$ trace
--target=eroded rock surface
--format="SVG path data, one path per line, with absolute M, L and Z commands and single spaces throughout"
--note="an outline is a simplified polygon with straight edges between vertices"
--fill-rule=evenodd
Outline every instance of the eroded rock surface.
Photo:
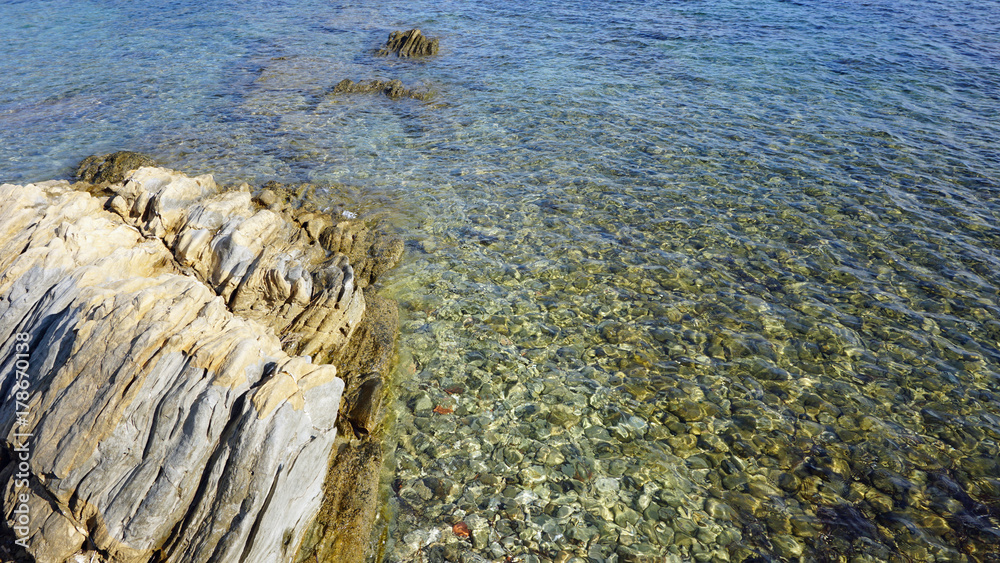
M 435 38 L 429 38 L 423 35 L 419 29 L 413 29 L 406 31 L 392 31 L 385 45 L 376 54 L 380 56 L 389 56 L 394 54 L 399 57 L 415 57 L 436 55 L 439 50 L 439 40 Z
M 160 168 L 140 168 L 98 197 L 65 182 L 0 187 L 0 381 L 8 399 L 0 405 L 0 425 L 5 437 L 0 457 L 5 522 L 12 522 L 17 508 L 26 504 L 31 516 L 26 535 L 2 529 L 5 538 L 23 538 L 33 559 L 44 562 L 81 561 L 292 561 L 329 491 L 327 466 L 338 463 L 336 441 L 359 440 L 353 436 L 337 437 L 337 418 L 346 386 L 329 360 L 363 345 L 351 340 L 359 326 L 369 327 L 365 296 L 357 280 L 348 254 L 324 248 L 319 235 L 328 230 L 363 232 L 359 221 L 326 219 L 316 233 L 307 228 L 318 216 L 305 218 L 283 210 L 264 208 L 246 191 L 220 191 L 210 176 L 191 177 Z M 361 241 L 364 256 L 394 242 Z M 18 455 L 28 433 L 29 460 L 19 468 Z M 26 393 L 15 402 L 20 366 Z M 351 492 L 335 492 L 350 505 Z

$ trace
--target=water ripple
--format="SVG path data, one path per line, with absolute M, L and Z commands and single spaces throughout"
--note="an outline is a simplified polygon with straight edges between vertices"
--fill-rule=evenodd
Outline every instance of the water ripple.
M 466 551 L 491 559 L 619 561 L 660 554 L 673 560 L 746 561 L 773 558 L 819 560 L 985 560 L 998 554 L 1000 403 L 1000 150 L 1000 4 L 902 0 L 792 2 L 582 0 L 528 5 L 491 1 L 336 4 L 305 0 L 281 4 L 223 2 L 219 5 L 49 2 L 4 4 L 0 30 L 7 39 L 0 106 L 2 180 L 23 182 L 63 175 L 90 153 L 121 148 L 150 152 L 165 164 L 231 182 L 306 181 L 334 185 L 329 197 L 363 197 L 362 209 L 388 209 L 408 237 L 408 258 L 385 288 L 401 299 L 404 315 L 399 381 L 399 451 L 394 461 L 387 561 L 458 559 Z M 436 91 L 433 101 L 327 97 L 328 89 L 342 79 L 395 78 Z M 416 26 L 442 39 L 442 55 L 427 61 L 376 59 L 369 55 L 391 30 Z M 473 544 L 448 531 L 468 520 Z M 445 404 L 455 414 L 439 415 L 426 405 Z

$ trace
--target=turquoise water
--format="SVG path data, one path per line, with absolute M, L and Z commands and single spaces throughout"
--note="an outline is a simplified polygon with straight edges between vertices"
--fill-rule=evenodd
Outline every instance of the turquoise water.
M 375 2 L 361 6 L 332 3 L 198 3 L 55 2 L 1 4 L 0 180 L 22 182 L 68 176 L 83 156 L 123 148 L 146 152 L 167 166 L 235 183 L 273 180 L 338 185 L 327 196 L 365 209 L 387 209 L 409 243 L 403 265 L 383 284 L 403 305 L 398 395 L 398 450 L 390 471 L 387 561 L 635 561 L 993 561 L 1000 557 L 1000 148 L 1000 2 L 609 2 Z M 435 94 L 430 102 L 325 94 L 340 79 L 394 78 Z M 425 61 L 372 58 L 391 30 L 413 27 L 441 39 L 441 55 Z M 450 531 L 461 521 L 473 531 L 469 540 Z

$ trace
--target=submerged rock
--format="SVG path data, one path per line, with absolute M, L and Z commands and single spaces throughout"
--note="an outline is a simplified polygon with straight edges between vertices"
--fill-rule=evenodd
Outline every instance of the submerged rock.
M 120 151 L 112 153 L 87 157 L 78 167 L 75 176 L 82 181 L 97 184 L 123 182 L 127 173 L 142 167 L 155 165 L 153 159 L 143 154 L 129 151 Z
M 431 93 L 406 88 L 401 81 L 397 79 L 385 81 L 372 79 L 367 81 L 355 82 L 349 79 L 343 79 L 329 93 L 333 95 L 359 93 L 382 93 L 392 99 L 407 98 L 411 98 L 423 101 L 430 99 Z
M 413 29 L 406 31 L 393 31 L 390 35 L 384 47 L 377 51 L 377 56 L 389 56 L 394 54 L 400 57 L 408 57 L 429 56 L 436 55 L 439 50 L 439 40 L 436 38 L 430 38 L 423 36 L 419 29 Z
M 358 457 L 334 443 L 352 440 L 357 451 L 381 453 L 381 444 L 337 435 L 337 419 L 345 386 L 335 366 L 324 362 L 349 350 L 378 349 L 354 356 L 368 360 L 391 357 L 395 325 L 363 329 L 373 345 L 352 339 L 358 327 L 379 322 L 366 319 L 366 301 L 347 255 L 327 251 L 289 214 L 260 208 L 246 191 L 220 192 L 210 176 L 190 177 L 160 168 L 140 168 L 100 198 L 62 182 L 0 187 L 0 376 L 5 390 L 20 389 L 25 393 L 0 405 L 0 425 L 5 437 L 0 453 L 3 508 L 8 523 L 23 506 L 30 512 L 30 525 L 16 534 L 36 561 L 89 560 L 95 550 L 107 561 L 293 561 L 326 498 L 337 498 L 337 508 L 375 504 L 379 471 L 360 471 L 346 489 L 330 489 L 345 479 L 327 479 L 328 467 L 356 466 Z M 373 431 L 380 422 L 377 396 L 367 411 L 358 403 L 349 411 Z M 365 382 L 385 373 L 385 358 L 348 392 L 356 397 L 366 394 Z M 368 538 L 372 511 L 351 521 L 358 536 Z M 339 557 L 340 561 L 364 558 L 363 551 Z

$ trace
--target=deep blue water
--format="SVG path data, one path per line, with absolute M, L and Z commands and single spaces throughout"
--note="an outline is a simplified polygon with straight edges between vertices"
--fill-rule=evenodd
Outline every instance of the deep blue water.
M 634 552 L 708 561 L 806 557 L 976 561 L 1000 552 L 1000 451 L 1000 1 L 707 1 L 431 2 L 185 2 L 0 2 L 0 181 L 21 183 L 67 176 L 85 156 L 124 148 L 150 154 L 165 166 L 229 181 L 341 183 L 330 195 L 366 210 L 387 209 L 409 243 L 406 259 L 384 285 L 404 306 L 398 400 L 400 452 L 394 466 L 387 560 L 422 560 L 458 550 L 487 558 L 624 560 Z M 430 102 L 325 94 L 340 79 L 394 78 L 435 93 Z M 414 27 L 441 39 L 441 54 L 424 61 L 373 58 L 390 31 Z M 486 545 L 447 547 L 452 523 L 483 518 L 492 530 Z M 425 412 L 421 399 L 457 408 L 453 420 Z M 563 426 L 554 406 L 568 405 L 576 422 Z

